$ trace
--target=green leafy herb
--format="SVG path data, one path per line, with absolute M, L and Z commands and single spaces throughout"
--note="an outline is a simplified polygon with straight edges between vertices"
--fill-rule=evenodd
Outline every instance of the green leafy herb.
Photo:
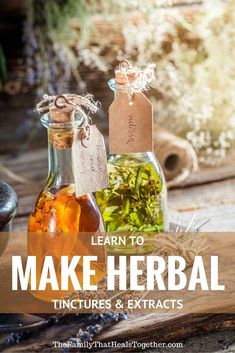
M 109 175 L 110 189 L 103 190 L 96 193 L 96 198 L 103 215 L 105 226 L 107 232 L 120 231 L 128 231 L 132 232 L 141 231 L 145 232 L 152 231 L 164 231 L 164 222 L 161 193 L 163 188 L 163 182 L 160 175 L 157 172 L 152 164 L 142 164 L 134 163 L 130 165 L 120 164 L 112 165 Z

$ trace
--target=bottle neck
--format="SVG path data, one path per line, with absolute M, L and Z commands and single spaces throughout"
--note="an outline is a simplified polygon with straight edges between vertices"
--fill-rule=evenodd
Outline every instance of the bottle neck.
M 70 146 L 70 148 L 60 149 L 56 148 L 56 146 L 52 144 L 48 137 L 48 176 L 46 184 L 47 187 L 50 188 L 56 187 L 57 188 L 63 185 L 67 185 L 74 184 L 74 176 L 72 166 L 72 150 Z
M 44 114 L 41 118 L 42 124 L 47 128 L 48 136 L 48 177 L 46 183 L 46 188 L 58 188 L 63 185 L 75 184 L 73 169 L 72 156 L 72 146 L 74 135 L 74 128 L 82 126 L 83 122 L 83 116 L 77 112 L 74 116 L 74 119 L 71 121 L 63 121 L 64 116 L 60 116 L 61 120 L 57 122 L 52 120 L 49 113 Z
M 110 79 L 108 82 L 108 84 L 110 88 L 114 93 L 114 97 L 115 97 L 120 94 L 122 93 L 129 94 L 130 92 L 128 85 L 126 83 L 122 84 L 121 83 L 117 83 L 115 79 Z
M 115 90 L 114 91 L 114 97 L 115 97 L 120 94 L 130 94 L 130 90 L 129 90 L 127 85 L 117 85 Z

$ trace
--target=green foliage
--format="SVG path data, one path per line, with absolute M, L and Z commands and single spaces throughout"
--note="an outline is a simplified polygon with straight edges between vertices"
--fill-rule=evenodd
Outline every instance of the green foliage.
M 90 13 L 90 10 L 85 1 L 77 1 L 69 0 L 65 1 L 57 0 L 50 0 L 48 1 L 43 1 L 42 3 L 41 10 L 39 7 L 39 13 L 43 14 L 42 19 L 43 17 L 44 22 L 43 27 L 44 25 L 46 31 L 51 35 L 56 42 L 59 42 L 65 45 L 71 41 L 77 33 L 69 25 L 69 21 L 73 18 L 79 19 L 82 28 L 84 29 L 87 20 Z M 38 1 L 35 1 L 35 7 L 37 11 Z M 38 19 L 40 24 L 41 15 Z M 35 13 L 36 16 L 36 10 Z
M 29 0 L 28 5 L 27 18 L 24 28 L 24 37 L 27 71 L 26 78 L 26 82 L 37 90 L 37 95 L 41 96 L 45 92 L 52 94 L 62 93 L 69 90 L 69 86 L 71 78 L 75 78 L 79 84 L 80 79 L 79 74 L 79 61 L 76 46 L 74 43 L 79 42 L 79 48 L 88 41 L 89 27 L 89 19 L 96 9 L 93 5 L 93 1 L 77 0 L 68 0 L 64 1 L 60 0 Z M 80 31 L 71 25 L 71 19 L 76 19 L 80 27 Z
M 110 189 L 100 191 L 96 193 L 96 198 L 99 206 L 102 212 L 107 232 L 120 231 L 162 231 L 164 226 L 163 221 L 163 217 L 161 203 L 162 180 L 151 164 L 145 164 L 139 165 L 137 164 L 126 167 L 127 166 L 118 165 L 112 166 L 112 169 L 109 174 Z

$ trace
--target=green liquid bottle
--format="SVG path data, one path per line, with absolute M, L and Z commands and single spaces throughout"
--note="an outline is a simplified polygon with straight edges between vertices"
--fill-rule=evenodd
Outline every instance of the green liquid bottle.
M 166 184 L 163 173 L 155 155 L 152 150 L 153 129 L 152 120 L 152 106 L 142 92 L 132 94 L 130 102 L 130 95 L 129 86 L 125 84 L 125 78 L 132 79 L 132 72 L 130 69 L 123 77 L 120 73 L 116 73 L 116 80 L 110 80 L 109 85 L 115 92 L 115 105 L 111 104 L 109 119 L 109 146 L 112 153 L 108 156 L 109 189 L 96 192 L 96 199 L 102 213 L 106 231 L 112 235 L 116 234 L 129 237 L 130 234 L 138 232 L 145 237 L 149 237 L 156 236 L 157 232 L 168 231 L 167 191 Z M 140 249 L 135 248 L 127 238 L 125 245 L 110 245 L 108 250 L 114 253 L 119 253 L 128 254 L 139 253 Z M 141 249 L 141 253 L 151 252 L 151 249 L 143 244 Z M 150 150 L 144 151 L 145 148 Z

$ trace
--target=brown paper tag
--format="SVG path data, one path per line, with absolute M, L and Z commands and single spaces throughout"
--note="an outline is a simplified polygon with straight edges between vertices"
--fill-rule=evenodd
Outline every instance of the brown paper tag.
M 109 187 L 108 182 L 107 161 L 106 152 L 103 136 L 102 135 L 95 125 L 90 125 L 89 128 L 90 129 L 88 138 L 84 138 L 84 134 L 83 129 L 76 130 L 72 147 L 72 156 L 75 180 L 76 196 L 79 196 L 91 193 L 101 189 L 107 188 Z
M 133 153 L 153 151 L 153 111 L 152 104 L 142 92 L 133 94 L 132 100 L 132 104 L 130 104 L 128 93 L 119 93 L 109 108 L 109 154 L 128 153 Z

